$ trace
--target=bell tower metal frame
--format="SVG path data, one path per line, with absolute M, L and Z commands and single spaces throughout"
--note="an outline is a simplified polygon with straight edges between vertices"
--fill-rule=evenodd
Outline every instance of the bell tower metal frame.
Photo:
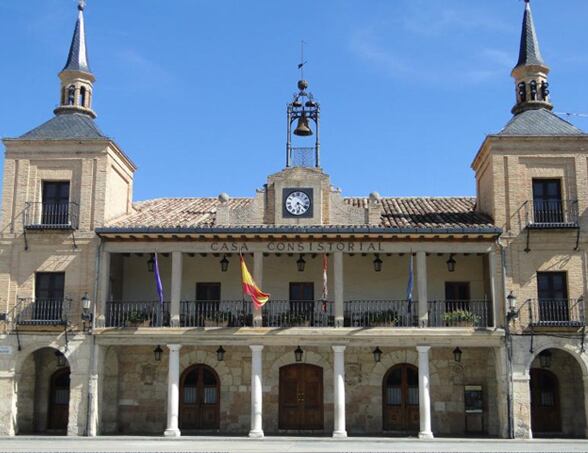
M 293 158 L 296 151 L 302 151 L 309 148 L 297 147 L 292 146 L 292 134 L 297 135 L 302 135 L 295 132 L 303 125 L 309 126 L 307 120 L 311 120 L 315 124 L 314 167 L 320 168 L 320 106 L 311 93 L 307 91 L 309 83 L 305 80 L 299 80 L 297 85 L 299 91 L 293 95 L 293 100 L 287 105 L 287 132 L 286 167 L 301 166 L 307 167 L 310 165 L 297 165 Z M 292 127 L 293 121 L 298 121 L 298 126 L 293 132 Z M 314 135 L 312 131 L 309 127 L 310 131 L 306 136 Z

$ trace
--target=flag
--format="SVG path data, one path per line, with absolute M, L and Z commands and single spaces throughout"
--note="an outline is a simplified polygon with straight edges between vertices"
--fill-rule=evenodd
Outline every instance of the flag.
M 251 275 L 242 256 L 240 257 L 242 276 L 242 284 L 243 292 L 251 297 L 253 303 L 256 308 L 260 308 L 269 300 L 270 296 L 269 294 L 263 292 L 258 288 Z
M 413 271 L 413 255 L 411 251 L 409 259 L 409 272 L 406 297 L 408 301 L 408 312 L 410 315 L 412 311 L 413 291 L 414 274 Z
M 154 266 L 153 266 L 156 288 L 156 290 L 158 294 L 160 304 L 163 304 L 164 299 L 162 282 L 161 281 L 160 273 L 159 269 L 157 253 L 155 253 L 154 256 Z
M 328 297 L 328 256 L 327 254 L 323 254 L 323 280 L 322 303 L 322 308 L 323 312 L 327 312 L 327 304 L 326 304 Z

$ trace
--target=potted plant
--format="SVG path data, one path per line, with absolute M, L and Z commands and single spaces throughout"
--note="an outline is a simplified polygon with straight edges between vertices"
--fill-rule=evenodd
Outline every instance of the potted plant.
M 386 310 L 370 313 L 367 315 L 369 316 L 367 325 L 374 327 L 396 327 L 399 323 L 399 318 L 397 312 L 392 310 Z
M 480 316 L 476 315 L 470 311 L 466 310 L 455 310 L 443 313 L 443 319 L 448 327 L 473 327 L 478 325 L 480 321 Z
M 127 325 L 134 327 L 147 326 L 149 325 L 149 320 L 148 316 L 146 312 L 141 310 L 134 310 L 130 311 L 127 317 Z

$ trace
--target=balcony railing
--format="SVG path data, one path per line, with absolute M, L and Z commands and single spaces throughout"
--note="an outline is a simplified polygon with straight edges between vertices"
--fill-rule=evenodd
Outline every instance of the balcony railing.
M 28 229 L 78 229 L 79 204 L 73 202 L 54 203 L 46 202 L 26 202 L 24 212 L 24 226 Z
M 182 301 L 180 304 L 180 325 L 183 327 L 232 327 L 253 326 L 251 306 L 251 302 L 247 300 L 236 300 L 224 301 Z
M 574 228 L 578 227 L 578 200 L 533 200 L 526 202 L 524 206 L 526 225 L 531 228 L 541 229 L 560 228 Z
M 489 326 L 489 302 L 486 300 L 438 300 L 434 301 L 429 301 L 428 313 L 429 319 L 429 327 L 471 327 L 480 328 Z
M 65 325 L 68 319 L 67 317 L 69 310 L 70 300 L 65 298 L 59 299 L 43 299 L 19 298 L 16 308 L 14 321 L 19 325 Z
M 109 301 L 106 305 L 105 323 L 107 327 L 161 327 L 170 325 L 169 302 L 149 301 L 135 301 L 131 302 L 115 301 Z
M 405 300 L 351 300 L 345 302 L 344 321 L 344 326 L 355 327 L 412 327 L 418 325 L 418 308 L 416 303 Z
M 301 301 L 279 300 L 271 300 L 264 305 L 262 310 L 263 326 L 270 327 L 334 327 L 334 316 L 333 303 L 325 301 Z
M 529 301 L 529 323 L 531 326 L 544 327 L 580 327 L 585 325 L 584 298 L 578 299 L 533 299 Z

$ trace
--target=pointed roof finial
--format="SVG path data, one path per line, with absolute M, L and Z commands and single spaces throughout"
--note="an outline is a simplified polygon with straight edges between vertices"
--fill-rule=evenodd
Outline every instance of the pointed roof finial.
M 516 67 L 530 65 L 540 65 L 545 66 L 540 50 L 537 36 L 533 20 L 530 4 L 530 0 L 525 0 L 525 11 L 523 19 L 519 57 Z
M 78 16 L 66 64 L 63 69 L 63 71 L 77 71 L 91 73 L 88 62 L 86 45 L 86 41 L 83 10 L 84 11 L 86 4 L 86 0 L 78 0 Z

